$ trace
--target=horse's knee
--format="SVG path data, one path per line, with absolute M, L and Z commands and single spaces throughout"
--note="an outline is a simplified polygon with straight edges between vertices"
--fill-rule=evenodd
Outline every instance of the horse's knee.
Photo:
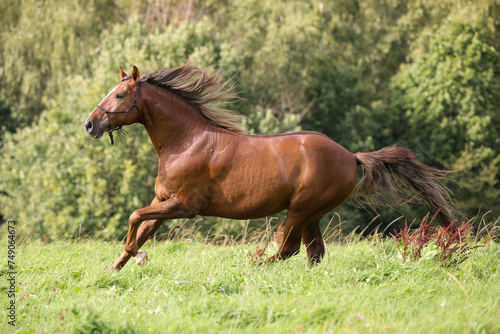
M 134 225 L 141 221 L 141 217 L 137 210 L 130 215 L 129 219 L 129 223 L 130 225 Z

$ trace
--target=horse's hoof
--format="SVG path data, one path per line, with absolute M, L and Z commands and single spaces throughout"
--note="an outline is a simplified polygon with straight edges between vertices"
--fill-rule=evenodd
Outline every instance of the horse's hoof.
M 137 254 L 134 258 L 137 264 L 142 265 L 146 263 L 148 261 L 147 252 L 143 250 L 139 250 Z
M 117 262 L 112 265 L 109 270 L 110 272 L 119 271 L 123 268 L 123 264 L 117 261 Z

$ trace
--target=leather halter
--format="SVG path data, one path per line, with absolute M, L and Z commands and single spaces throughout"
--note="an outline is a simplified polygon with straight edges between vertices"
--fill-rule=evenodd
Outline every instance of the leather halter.
M 102 109 L 100 110 L 104 111 L 107 116 L 108 120 L 108 133 L 111 141 L 111 145 L 114 145 L 113 134 L 112 135 L 113 132 L 118 130 L 124 134 L 127 132 L 121 128 L 125 125 L 125 124 L 128 114 L 129 111 L 134 107 L 136 108 L 139 113 L 140 114 L 141 114 L 140 110 L 137 105 L 137 101 L 140 91 L 141 86 L 141 82 L 139 80 L 138 82 L 138 88 L 136 96 L 128 109 L 123 111 L 109 111 L 98 105 L 97 104 L 97 108 Z M 116 114 L 119 113 L 125 113 L 125 117 L 123 122 L 122 125 L 116 128 L 112 129 L 110 129 L 110 123 L 109 114 Z

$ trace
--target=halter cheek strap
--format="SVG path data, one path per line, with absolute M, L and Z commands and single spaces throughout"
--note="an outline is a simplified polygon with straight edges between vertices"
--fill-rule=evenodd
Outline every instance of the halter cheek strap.
M 123 111 L 109 111 L 105 109 L 98 105 L 97 108 L 102 109 L 100 110 L 104 111 L 107 116 L 108 122 L 108 133 L 111 141 L 111 145 L 114 145 L 113 132 L 118 130 L 124 134 L 126 134 L 126 131 L 122 128 L 125 124 L 128 114 L 129 111 L 134 107 L 136 108 L 139 114 L 141 114 L 140 110 L 137 105 L 137 99 L 138 99 L 141 87 L 141 83 L 142 82 L 138 81 L 138 90 L 136 96 L 128 109 Z M 122 125 L 116 128 L 112 129 L 110 127 L 110 121 L 109 114 L 117 114 L 120 113 L 125 113 L 125 117 L 123 122 Z

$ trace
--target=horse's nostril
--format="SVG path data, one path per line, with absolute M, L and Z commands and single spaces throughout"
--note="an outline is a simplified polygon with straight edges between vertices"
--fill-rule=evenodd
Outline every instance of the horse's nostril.
M 93 124 L 92 121 L 87 120 L 84 125 L 85 130 L 86 128 L 87 133 L 91 133 L 93 128 Z

